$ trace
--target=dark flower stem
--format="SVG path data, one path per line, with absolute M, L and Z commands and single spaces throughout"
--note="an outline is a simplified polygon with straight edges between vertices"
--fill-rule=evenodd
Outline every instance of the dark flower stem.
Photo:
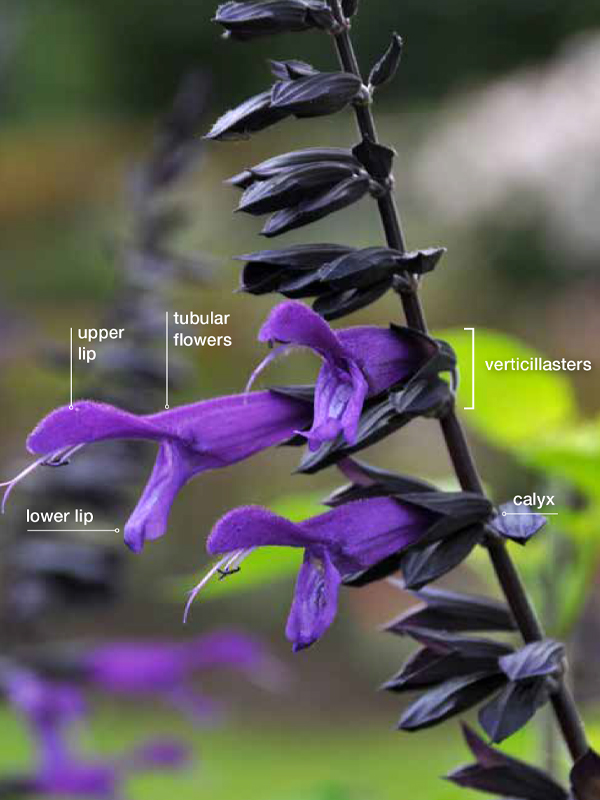
M 525 643 L 544 639 L 544 633 L 515 565 L 503 541 L 490 538 L 486 543 L 492 564 L 506 600 L 512 611 Z M 458 479 L 463 490 L 484 494 L 484 489 L 463 428 L 453 405 L 440 421 L 446 445 Z M 554 711 L 565 741 L 574 760 L 583 756 L 589 749 L 583 724 L 570 691 L 563 679 L 559 688 L 552 696 Z M 377 200 L 388 246 L 402 251 L 407 249 L 394 194 L 390 191 Z M 407 325 L 427 334 L 427 323 L 418 293 L 418 284 L 415 278 L 414 292 L 400 294 Z M 362 79 L 361 73 L 348 28 L 344 28 L 335 38 L 340 64 L 345 71 L 353 73 Z M 378 142 L 377 130 L 370 105 L 355 105 L 357 123 L 361 137 Z M 339 0 L 331 0 L 334 12 L 340 18 Z

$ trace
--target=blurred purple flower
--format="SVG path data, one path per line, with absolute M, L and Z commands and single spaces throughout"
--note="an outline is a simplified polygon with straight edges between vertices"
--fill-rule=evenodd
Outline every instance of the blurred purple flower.
M 106 800 L 121 800 L 123 784 L 132 773 L 156 769 L 177 769 L 185 766 L 188 760 L 188 751 L 184 746 L 174 741 L 158 740 L 146 744 L 117 759 L 102 761 L 88 760 L 73 752 L 59 734 L 55 734 L 54 742 L 32 777 L 30 784 L 33 792 L 38 795 L 92 798 L 106 798 Z
M 295 651 L 308 647 L 320 638 L 335 619 L 339 586 L 343 579 L 363 570 L 416 543 L 426 534 L 436 515 L 421 508 L 388 498 L 373 498 L 349 503 L 299 523 L 293 523 L 261 507 L 242 507 L 227 514 L 216 524 L 206 544 L 210 554 L 224 555 L 192 592 L 186 608 L 186 616 L 194 599 L 209 579 L 218 572 L 224 575 L 237 570 L 244 559 L 258 547 L 279 546 L 304 548 L 304 560 L 299 572 L 294 599 L 286 630 L 287 637 L 293 644 Z
M 132 772 L 156 768 L 171 769 L 182 767 L 187 761 L 187 750 L 180 743 L 170 740 L 150 741 L 119 758 L 101 761 L 88 759 L 75 751 L 68 740 L 66 728 L 85 717 L 85 704 L 79 691 L 72 687 L 42 680 L 33 674 L 23 670 L 10 670 L 2 678 L 3 686 L 10 702 L 27 722 L 36 745 L 36 765 L 30 775 L 18 776 L 18 784 L 33 795 L 91 798 L 103 798 L 110 800 L 122 798 L 122 785 Z
M 87 710 L 85 701 L 78 689 L 66 684 L 43 681 L 29 671 L 10 668 L 2 673 L 2 687 L 10 703 L 27 722 L 35 736 L 43 740 L 47 732 L 52 732 L 61 727 L 85 718 Z
M 85 679 L 104 691 L 131 698 L 152 695 L 161 697 L 197 721 L 212 717 L 218 712 L 218 704 L 194 691 L 190 681 L 196 673 L 215 668 L 228 667 L 244 673 L 262 683 L 276 688 L 283 671 L 256 639 L 234 632 L 215 632 L 187 642 L 178 643 L 162 642 L 145 643 L 127 642 L 108 643 L 94 648 L 84 656 L 82 666 Z
M 333 440 L 342 432 L 349 445 L 355 442 L 360 417 L 365 399 L 383 392 L 395 385 L 409 380 L 436 350 L 433 341 L 428 353 L 428 339 L 416 339 L 414 334 L 401 328 L 388 329 L 369 326 L 355 327 L 334 331 L 323 318 L 300 302 L 288 300 L 275 307 L 258 333 L 261 342 L 280 342 L 284 345 L 266 358 L 254 373 L 251 382 L 264 367 L 280 353 L 292 347 L 308 347 L 320 356 L 324 362 L 317 380 L 314 403 L 314 419 L 312 428 L 306 435 L 311 450 L 317 450 L 324 442 Z
M 29 452 L 43 456 L 6 485 L 3 507 L 14 485 L 37 466 L 46 463 L 62 463 L 83 446 L 94 442 L 112 439 L 146 439 L 160 442 L 160 447 L 152 475 L 133 513 L 126 524 L 124 534 L 126 544 L 135 552 L 141 552 L 146 541 L 158 538 L 166 532 L 171 507 L 178 492 L 194 476 L 205 471 L 227 466 L 247 458 L 264 449 L 284 442 L 298 430 L 310 424 L 312 409 L 310 403 L 266 391 L 245 395 L 236 395 L 211 399 L 152 415 L 136 415 L 109 405 L 88 401 L 81 401 L 55 410 L 42 420 L 28 438 L 27 444 Z

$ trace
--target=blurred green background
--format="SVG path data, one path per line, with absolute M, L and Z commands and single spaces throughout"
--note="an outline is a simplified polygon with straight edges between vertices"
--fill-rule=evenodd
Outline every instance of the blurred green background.
M 598 341 L 600 337 L 598 258 L 600 243 L 600 13 L 597 3 L 556 0 L 365 0 L 354 31 L 365 71 L 387 45 L 389 31 L 398 30 L 407 44 L 397 83 L 382 93 L 378 112 L 383 140 L 397 148 L 397 191 L 411 247 L 448 246 L 448 256 L 422 289 L 432 329 L 447 332 L 464 355 L 463 326 L 492 329 L 512 335 L 511 356 L 522 342 L 553 358 L 592 359 L 593 372 L 557 375 L 549 385 L 479 371 L 479 412 L 466 416 L 485 479 L 498 501 L 557 482 L 561 490 L 585 492 L 585 513 L 546 535 L 572 537 L 570 571 L 550 562 L 557 581 L 540 579 L 540 565 L 549 562 L 545 543 L 535 544 L 519 559 L 553 609 L 567 604 L 586 623 L 572 634 L 572 656 L 593 723 L 599 649 L 589 634 L 596 622 L 594 537 L 600 529 L 595 489 L 600 459 Z M 231 105 L 267 86 L 266 57 L 303 58 L 325 68 L 335 63 L 328 38 L 314 33 L 263 41 L 244 47 L 224 42 L 210 20 L 215 5 L 209 0 L 17 0 L 0 1 L 0 149 L 1 367 L 3 462 L 8 470 L 23 454 L 23 439 L 40 416 L 68 399 L 68 379 L 39 358 L 45 348 L 68 345 L 69 327 L 97 325 L 119 285 L 117 245 L 131 221 L 123 188 L 130 166 L 148 150 L 156 117 L 167 107 L 183 74 L 198 67 L 214 78 L 208 124 Z M 298 508 L 336 486 L 336 474 L 289 478 L 297 453 L 274 450 L 224 472 L 209 473 L 187 487 L 175 505 L 168 537 L 151 545 L 141 557 L 128 554 L 127 593 L 121 605 L 83 617 L 75 611 L 44 621 L 44 638 L 178 636 L 233 624 L 262 635 L 292 673 L 290 690 L 276 696 L 222 674 L 210 678 L 214 694 L 226 698 L 232 714 L 223 727 L 194 734 L 200 759 L 197 771 L 179 779 L 148 779 L 132 789 L 132 797 L 246 798 L 250 800 L 330 800 L 414 797 L 444 800 L 462 795 L 436 778 L 466 758 L 455 722 L 416 737 L 392 731 L 401 708 L 394 697 L 375 693 L 376 686 L 397 669 L 407 652 L 405 643 L 379 634 L 375 627 L 411 602 L 388 585 L 344 592 L 338 622 L 317 647 L 292 657 L 282 634 L 294 581 L 291 573 L 226 592 L 213 591 L 194 606 L 188 632 L 180 625 L 185 590 L 205 566 L 204 540 L 214 521 L 233 505 L 251 503 Z M 168 311 L 230 313 L 234 347 L 193 352 L 196 385 L 170 403 L 239 391 L 264 351 L 255 341 L 256 328 L 276 299 L 234 295 L 239 269 L 230 256 L 261 248 L 256 221 L 232 214 L 236 195 L 221 183 L 240 169 L 287 148 L 354 143 L 353 121 L 345 113 L 322 121 L 288 123 L 237 145 L 210 144 L 185 190 L 191 223 L 180 247 L 209 253 L 216 263 L 212 283 L 202 288 L 182 287 Z M 368 453 L 371 462 L 451 485 L 449 466 L 435 424 L 418 422 Z M 103 702 L 93 744 L 114 749 L 150 728 L 190 731 L 155 708 L 119 708 Z M 382 240 L 375 213 L 366 202 L 286 238 L 285 243 L 329 240 L 367 247 Z M 22 728 L 8 718 L 1 722 L 0 768 L 9 770 L 27 757 Z M 268 382 L 311 379 L 315 362 L 301 353 L 270 369 Z M 482 558 L 447 579 L 450 586 L 495 592 Z M 390 296 L 355 317 L 362 322 L 400 321 L 398 303 Z M 513 752 L 535 756 L 540 749 L 533 731 L 511 743 Z M 468 405 L 470 374 L 465 364 L 463 391 Z M 499 340 L 491 333 L 484 352 L 494 353 Z M 85 381 L 85 368 L 76 369 L 76 386 Z

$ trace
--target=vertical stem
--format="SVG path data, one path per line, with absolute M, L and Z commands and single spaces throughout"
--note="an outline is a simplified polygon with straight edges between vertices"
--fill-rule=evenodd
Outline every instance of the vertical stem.
M 495 573 L 524 641 L 528 643 L 544 638 L 544 633 L 515 565 L 503 541 L 499 539 L 490 539 L 486 544 Z M 461 486 L 463 490 L 484 494 L 484 489 L 461 422 L 453 405 L 440 422 L 447 449 Z M 555 715 L 573 760 L 582 757 L 589 749 L 583 724 L 570 691 L 563 680 L 551 699 Z M 405 240 L 395 199 L 391 191 L 378 200 L 379 211 L 388 246 L 401 251 L 406 251 Z M 428 329 L 423 309 L 416 286 L 414 292 L 399 294 L 408 326 L 425 333 Z M 343 70 L 362 77 L 348 28 L 344 28 L 335 38 L 338 57 Z M 357 124 L 361 138 L 367 138 L 376 143 L 378 139 L 375 123 L 370 106 L 358 104 L 355 108 Z M 332 0 L 334 8 L 338 7 L 338 0 Z
M 555 536 L 550 536 L 550 556 L 541 571 L 540 579 L 543 601 L 541 614 L 545 627 L 553 631 L 557 629 L 557 616 L 558 608 L 557 604 L 556 575 L 561 569 L 561 556 L 559 542 Z M 556 778 L 559 774 L 558 768 L 559 742 L 558 735 L 553 716 L 548 709 L 544 709 L 539 718 L 539 728 L 541 735 L 542 758 L 546 771 L 551 777 Z
M 545 771 L 553 778 L 558 781 L 560 773 L 559 770 L 558 749 L 560 742 L 558 737 L 558 733 L 551 710 L 547 708 L 542 708 L 540 716 L 541 720 L 540 727 L 542 738 L 542 754 Z

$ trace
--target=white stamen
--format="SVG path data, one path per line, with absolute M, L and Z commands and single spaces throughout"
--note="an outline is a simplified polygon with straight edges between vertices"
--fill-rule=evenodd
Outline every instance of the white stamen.
M 290 350 L 293 346 L 289 344 L 284 344 L 277 347 L 270 352 L 256 368 L 251 375 L 245 389 L 245 394 L 249 393 L 258 376 L 264 371 L 269 364 L 281 355 Z
M 43 463 L 45 465 L 52 466 L 56 465 L 56 466 L 68 463 L 69 459 L 78 451 L 84 447 L 85 447 L 85 444 L 81 444 L 74 446 L 64 452 L 58 454 L 45 459 Z M 56 458 L 58 461 L 54 462 Z
M 5 513 L 6 504 L 11 493 L 15 486 L 38 467 L 58 459 L 63 460 L 67 459 L 85 445 L 80 445 L 55 451 L 49 455 L 47 454 L 37 460 L 28 466 L 14 478 L 6 482 L 0 483 L 0 487 L 7 487 L 2 498 L 1 512 Z
M 47 461 L 48 456 L 46 455 L 27 467 L 15 477 L 9 481 L 0 484 L 0 487 L 7 487 L 3 496 L 1 508 L 1 512 L 4 513 L 7 501 L 11 493 L 15 486 L 29 474 Z
M 243 550 L 237 551 L 236 555 L 227 564 L 223 571 L 225 574 L 228 571 L 238 570 L 243 562 L 255 549 L 255 547 L 251 547 Z
M 192 604 L 198 594 L 206 584 L 232 557 L 231 552 L 217 562 L 204 577 L 196 587 L 189 593 L 189 597 L 185 607 L 183 620 L 184 624 L 187 622 L 187 618 Z
M 237 570 L 243 561 L 252 553 L 255 548 L 242 549 L 228 553 L 215 564 L 203 578 L 200 582 L 189 594 L 184 613 L 183 622 L 186 623 L 192 604 L 200 592 L 204 587 L 217 573 L 226 574 L 230 571 Z

